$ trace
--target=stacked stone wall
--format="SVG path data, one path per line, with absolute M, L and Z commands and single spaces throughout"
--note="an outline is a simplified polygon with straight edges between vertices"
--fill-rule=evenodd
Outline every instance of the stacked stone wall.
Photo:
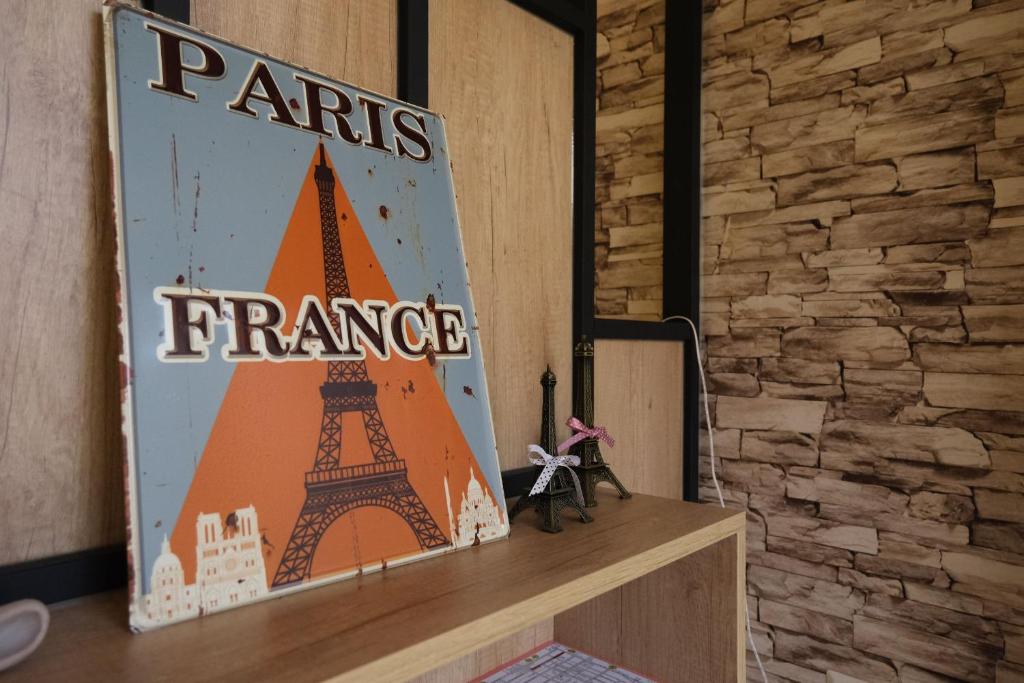
M 748 588 L 754 633 L 773 681 L 1024 681 L 1024 0 L 705 0 L 704 4 L 703 169 L 703 320 L 720 477 L 728 501 L 749 508 Z M 664 43 L 663 3 L 599 2 L 598 234 L 598 311 L 605 315 L 655 318 L 660 312 L 661 87 L 653 72 Z M 705 454 L 701 495 L 713 496 Z

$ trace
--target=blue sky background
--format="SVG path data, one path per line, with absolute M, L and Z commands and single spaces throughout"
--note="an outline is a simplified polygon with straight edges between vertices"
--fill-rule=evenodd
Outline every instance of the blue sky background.
M 115 17 L 119 129 L 125 234 L 137 484 L 143 590 L 148 593 L 151 569 L 165 532 L 171 534 L 235 367 L 219 358 L 219 348 L 228 338 L 220 324 L 209 361 L 199 364 L 167 364 L 158 362 L 155 349 L 163 342 L 163 312 L 152 296 L 154 287 L 175 285 L 179 275 L 194 287 L 263 292 L 318 139 L 315 135 L 266 121 L 270 106 L 251 100 L 251 107 L 261 113 L 258 120 L 229 112 L 226 107 L 243 85 L 254 57 L 251 53 L 204 36 L 224 57 L 228 73 L 219 81 L 186 76 L 186 87 L 199 95 L 196 103 L 148 89 L 147 82 L 158 78 L 157 36 L 142 25 L 151 18 L 120 8 Z M 432 293 L 439 303 L 459 304 L 471 312 L 464 255 L 458 240 L 450 165 L 439 117 L 425 115 L 434 155 L 429 163 L 418 163 L 334 138 L 324 141 L 339 177 L 397 297 L 422 302 Z M 500 477 L 476 330 L 470 329 L 473 359 L 439 361 L 435 369 L 454 414 L 492 490 L 500 491 Z M 303 104 L 303 93 L 291 67 L 269 59 L 270 68 L 286 100 L 293 97 Z M 185 48 L 186 63 L 199 63 L 198 50 Z M 335 82 L 355 103 L 357 88 Z M 381 204 L 391 209 L 386 222 L 379 214 Z M 366 134 L 360 115 L 349 120 Z M 385 139 L 391 140 L 392 126 L 384 120 Z M 463 385 L 475 388 L 476 397 L 463 393 Z

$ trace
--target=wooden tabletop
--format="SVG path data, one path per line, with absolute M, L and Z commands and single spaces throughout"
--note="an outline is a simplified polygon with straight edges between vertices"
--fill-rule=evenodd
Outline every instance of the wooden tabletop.
M 190 621 L 136 636 L 128 631 L 125 591 L 115 591 L 53 606 L 50 631 L 40 649 L 23 664 L 0 676 L 1 683 L 44 680 L 237 681 L 280 680 L 401 681 L 430 670 L 668 564 L 744 529 L 744 514 L 712 506 L 639 495 L 625 502 L 605 493 L 593 513 L 595 521 L 587 526 L 565 517 L 563 534 L 547 534 L 536 528 L 534 513 L 526 511 L 514 522 L 509 539 Z

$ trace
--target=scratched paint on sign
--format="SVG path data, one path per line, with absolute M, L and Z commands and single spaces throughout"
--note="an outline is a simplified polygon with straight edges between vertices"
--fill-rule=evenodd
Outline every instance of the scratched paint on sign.
M 123 419 L 131 567 L 130 625 L 142 630 L 504 537 L 508 527 L 476 322 L 459 230 L 443 121 L 427 110 L 346 84 L 138 10 L 119 6 L 105 8 L 109 123 L 116 193 Z

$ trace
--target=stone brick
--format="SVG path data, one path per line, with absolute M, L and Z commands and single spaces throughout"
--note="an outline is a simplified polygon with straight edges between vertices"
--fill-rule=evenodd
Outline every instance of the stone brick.
M 916 90 L 903 94 L 877 100 L 871 104 L 869 115 L 865 122 L 865 126 L 874 126 L 885 122 L 912 117 L 924 116 L 962 109 L 984 107 L 993 112 L 1003 103 L 1003 88 L 998 78 L 994 76 L 986 76 L 981 78 L 956 82 L 923 90 Z
M 843 384 L 848 399 L 868 401 L 893 401 L 901 403 L 915 403 L 919 398 L 922 387 L 922 372 L 915 370 L 880 370 L 847 368 L 844 372 Z
M 889 163 L 878 165 L 850 165 L 823 171 L 814 171 L 802 174 L 784 177 L 779 180 L 777 192 L 777 206 L 783 206 L 841 198 L 847 198 L 888 193 L 896 188 L 897 178 L 895 169 Z
M 854 104 L 867 104 L 885 97 L 891 97 L 905 93 L 906 89 L 903 78 L 898 77 L 870 85 L 864 85 L 847 88 L 842 91 L 841 103 L 845 105 Z
M 838 218 L 832 228 L 831 243 L 833 247 L 844 248 L 901 245 L 940 241 L 961 240 L 979 236 L 987 230 L 989 213 L 989 208 L 981 204 L 968 204 L 954 207 L 941 206 L 924 209 L 906 209 L 857 214 Z
M 988 491 L 979 489 L 976 493 L 975 498 L 977 504 L 978 516 L 983 518 L 1018 523 L 1024 523 L 1024 495 L 1018 494 L 994 491 Z
M 902 598 L 903 593 L 902 584 L 899 580 L 872 576 L 852 569 L 839 568 L 837 579 L 840 584 L 850 586 L 862 590 L 867 594 L 878 593 Z
M 972 526 L 972 545 L 1020 554 L 1024 554 L 1024 524 L 1007 524 L 998 522 L 976 521 Z
M 722 257 L 728 259 L 740 259 L 779 256 L 807 251 L 816 251 L 827 248 L 829 234 L 827 229 L 820 229 L 810 222 L 801 223 L 785 223 L 734 229 L 729 232 L 722 245 Z
M 854 292 L 883 291 L 890 292 L 912 290 L 932 290 L 950 288 L 947 279 L 947 269 L 940 266 L 935 268 L 933 264 L 925 264 L 925 267 L 915 268 L 910 265 L 894 266 L 885 265 L 865 266 L 849 266 L 829 268 L 829 289 L 838 292 Z
M 828 286 L 828 272 L 823 269 L 809 269 L 805 270 L 794 270 L 770 273 L 767 289 L 769 294 L 804 294 L 824 291 Z
M 810 634 L 818 639 L 850 646 L 853 640 L 853 627 L 851 621 L 829 615 L 816 611 L 774 601 L 761 599 L 759 603 L 760 620 L 767 624 L 800 633 Z
M 857 130 L 855 137 L 855 157 L 858 162 L 863 162 L 922 152 L 954 148 L 989 140 L 995 136 L 994 121 L 985 112 L 968 109 L 898 120 Z
M 774 398 L 781 398 L 807 400 L 819 400 L 842 399 L 844 395 L 842 387 L 835 385 L 780 383 L 765 381 L 761 383 L 762 395 Z
M 847 46 L 823 51 L 775 65 L 759 64 L 759 60 L 755 57 L 755 69 L 767 69 L 773 86 L 779 87 L 875 63 L 881 60 L 881 40 L 876 36 Z
M 708 355 L 741 358 L 771 357 L 780 355 L 780 337 L 778 333 L 773 331 L 749 330 L 734 330 L 731 335 L 716 337 L 708 340 Z
M 1024 341 L 1024 303 L 1014 305 L 987 305 L 963 306 L 963 313 L 965 321 L 972 342 L 1015 342 Z
M 990 681 L 994 673 L 994 649 L 966 643 L 959 639 L 948 638 L 917 630 L 905 625 L 896 625 L 857 615 L 854 619 L 854 643 L 857 648 L 877 655 L 911 663 L 968 681 Z
M 775 601 L 849 620 L 864 603 L 864 597 L 861 592 L 836 583 L 793 574 L 766 567 L 752 565 L 748 571 L 749 585 L 754 595 L 759 598 L 759 604 L 765 600 Z
M 826 424 L 823 430 L 820 445 L 822 455 L 853 457 L 882 458 L 967 467 L 987 467 L 990 463 L 989 456 L 981 441 L 970 433 L 963 429 L 884 424 L 876 424 L 857 421 L 839 420 Z
M 817 300 L 805 300 L 802 305 L 802 315 L 816 317 L 888 317 L 900 315 L 900 307 L 886 298 L 882 299 L 869 299 Z
M 728 216 L 728 228 L 730 229 L 762 225 L 816 221 L 824 225 L 831 225 L 836 216 L 848 216 L 850 212 L 850 203 L 846 201 L 832 201 L 780 208 L 767 211 L 760 211 Z
M 994 374 L 1006 373 L 1024 375 L 1024 345 L 988 345 L 955 347 L 944 344 L 919 344 L 914 347 L 915 361 L 922 369 L 941 372 L 987 373 Z
M 751 296 L 733 301 L 731 310 L 734 318 L 781 318 L 799 316 L 801 312 L 801 298 L 790 295 L 763 295 L 759 296 Z
M 876 576 L 909 579 L 917 581 L 934 581 L 942 574 L 941 567 L 940 552 L 914 543 L 891 541 L 880 535 L 879 542 L 879 551 L 877 556 L 858 554 L 855 560 L 857 571 Z M 905 590 L 910 590 L 905 583 Z
M 976 549 L 971 552 L 954 552 L 946 551 L 942 553 L 942 568 L 956 581 L 967 584 L 975 584 L 983 588 L 987 587 L 1006 592 L 1008 596 L 1024 595 L 1024 565 L 1013 564 L 1004 560 L 984 555 L 982 550 Z
M 654 223 L 645 225 L 627 226 L 619 228 L 613 227 L 609 228 L 609 246 L 614 249 L 618 248 L 661 243 L 663 238 L 663 229 L 661 223 Z
M 767 154 L 762 157 L 762 171 L 764 177 L 777 177 L 842 166 L 852 163 L 854 158 L 854 148 L 853 139 L 831 142 L 811 147 L 804 147 Z
M 889 664 L 878 659 L 866 656 L 861 652 L 851 647 L 821 642 L 811 637 L 780 630 L 775 635 L 775 656 L 784 660 L 800 662 L 805 666 L 821 671 L 834 671 L 868 681 L 879 683 L 896 683 L 898 679 L 895 669 Z
M 759 463 L 734 460 L 724 460 L 719 463 L 721 479 L 732 484 L 737 490 L 749 492 L 781 495 L 784 490 L 784 471 L 772 465 Z
M 1000 14 L 996 19 L 985 17 L 971 17 L 946 29 L 944 36 L 945 44 L 952 49 L 960 52 L 988 44 L 998 44 L 1014 37 L 1019 34 L 1019 28 L 1024 22 L 1024 9 Z
M 702 103 L 705 110 L 719 111 L 747 104 L 752 101 L 763 100 L 767 101 L 769 93 L 769 81 L 766 75 L 747 72 L 737 72 L 704 84 L 702 92 Z
M 969 202 L 989 202 L 995 197 L 990 183 L 974 183 L 943 188 L 927 189 L 889 195 L 852 199 L 851 204 L 852 210 L 857 213 L 863 213 L 927 207 L 941 207 L 953 204 L 961 204 Z
M 776 271 L 803 271 L 803 265 L 800 255 L 789 255 L 772 257 L 741 259 L 722 259 L 718 265 L 718 272 L 723 273 L 730 273 Z
M 722 397 L 718 403 L 717 411 L 718 425 L 722 427 L 735 427 L 743 429 L 766 430 L 776 430 L 814 434 L 820 431 L 826 407 L 826 403 L 815 401 L 799 401 L 782 399 Z
M 766 293 L 766 285 L 767 275 L 763 273 L 743 273 L 741 274 L 711 275 L 703 278 L 704 295 L 708 297 L 731 296 L 762 294 Z
M 749 105 L 733 110 L 722 111 L 722 125 L 725 130 L 730 130 L 740 128 L 748 128 L 755 124 L 786 119 L 819 111 L 829 110 L 839 106 L 840 102 L 840 93 L 829 93 L 817 97 L 768 106 L 768 102 L 759 102 L 754 106 Z
M 747 559 L 749 563 L 811 578 L 835 582 L 837 577 L 837 568 L 832 566 L 816 562 L 812 562 L 775 552 L 759 551 L 747 553 Z
M 704 164 L 703 182 L 704 186 L 757 179 L 761 178 L 761 160 L 758 156 L 729 161 L 725 161 L 711 164 Z
M 898 330 L 891 328 L 868 329 L 864 328 L 838 329 L 828 328 L 800 328 L 784 334 L 782 340 L 783 355 L 814 360 L 863 360 L 884 363 L 900 363 L 910 357 L 909 346 L 905 338 Z
M 949 186 L 973 182 L 975 173 L 975 156 L 973 148 L 967 147 L 960 149 L 912 155 L 896 159 L 900 190 L 911 190 Z
M 663 105 L 657 104 L 644 107 L 630 109 L 613 114 L 598 115 L 596 121 L 596 129 L 598 133 L 617 130 L 634 129 L 649 125 L 662 123 L 664 110 Z
M 769 187 L 761 187 L 751 189 L 705 193 L 703 205 L 703 215 L 708 216 L 723 215 L 771 209 L 775 204 L 775 192 Z
M 799 540 L 806 540 L 819 544 L 853 551 L 859 553 L 873 554 L 878 553 L 877 530 L 869 526 L 846 524 L 827 519 L 776 514 L 767 516 L 766 522 L 769 535 Z
M 714 141 L 703 145 L 704 164 L 709 164 L 744 158 L 750 156 L 750 142 L 747 136 L 737 136 Z
M 998 208 L 1024 205 L 1024 176 L 1012 177 L 999 178 L 992 181 L 995 195 L 994 207 Z
M 640 265 L 633 263 L 624 263 L 622 264 L 610 264 L 605 268 L 598 271 L 597 276 L 597 287 L 608 288 L 616 288 L 630 286 L 639 286 L 660 284 L 662 280 L 661 265 L 656 266 Z
M 915 263 L 919 264 L 950 263 L 960 264 L 970 260 L 969 250 L 963 242 L 940 242 L 936 243 L 894 246 L 886 250 L 885 263 L 889 265 Z
M 766 19 L 786 14 L 794 10 L 807 5 L 813 4 L 817 0 L 747 0 L 746 11 L 746 21 L 751 24 Z
M 857 78 L 859 85 L 869 85 L 885 81 L 903 74 L 925 69 L 932 69 L 949 64 L 953 58 L 953 52 L 944 47 L 917 53 L 883 60 L 876 64 L 862 68 L 858 71 Z
M 710 373 L 707 378 L 710 392 L 720 395 L 750 397 L 757 396 L 760 392 L 760 386 L 756 377 L 752 374 L 734 373 Z
M 819 253 L 807 254 L 804 259 L 807 268 L 822 268 L 830 266 L 861 265 L 869 265 L 881 263 L 886 254 L 879 248 L 859 248 L 857 249 L 833 249 Z
M 635 62 L 627 63 L 603 69 L 600 71 L 603 87 L 607 89 L 615 88 L 616 86 L 639 79 L 641 75 L 639 65 Z
M 794 432 L 749 430 L 743 433 L 741 452 L 742 459 L 786 465 L 816 466 L 818 461 L 818 449 L 816 440 L 810 436 Z
M 865 484 L 826 477 L 807 478 L 803 477 L 788 477 L 786 487 L 786 494 L 788 498 L 841 505 L 868 510 L 885 510 L 901 512 L 907 508 L 908 496 L 891 490 L 887 487 Z
M 979 179 L 1001 178 L 1024 175 L 1024 145 L 982 151 L 980 149 L 977 155 L 977 174 Z M 767 169 L 767 157 L 765 157 L 764 164 Z M 773 175 L 766 172 L 766 176 Z
M 942 31 L 937 29 L 920 31 L 910 30 L 896 31 L 882 35 L 882 42 L 883 56 L 888 59 L 914 54 L 943 47 L 944 43 Z
M 1024 375 L 991 375 L 971 373 L 926 372 L 924 376 L 924 394 L 929 403 L 934 406 L 999 410 L 1013 410 L 1024 411 Z
M 766 358 L 761 361 L 760 375 L 762 379 L 777 382 L 793 382 L 805 384 L 812 384 L 833 385 L 839 382 L 840 370 L 837 362 L 825 362 L 788 358 Z
M 1011 138 L 1024 137 L 1024 106 L 1020 106 L 1001 110 L 996 113 L 994 127 L 994 136 L 997 138 Z
M 921 491 L 910 496 L 909 511 L 912 516 L 924 519 L 930 519 L 953 524 L 959 524 L 971 521 L 974 517 L 975 507 L 970 497 L 927 491 Z
M 967 244 L 971 249 L 971 264 L 977 268 L 1024 264 L 1024 230 L 995 230 L 982 237 L 968 240 Z
M 855 71 L 847 71 L 804 81 L 787 86 L 772 88 L 770 101 L 774 104 L 801 100 L 811 97 L 819 96 L 826 93 L 841 91 L 855 86 L 857 82 Z M 844 106 L 848 103 L 841 102 Z
M 751 143 L 764 151 L 771 152 L 821 145 L 825 143 L 853 138 L 858 128 L 863 122 L 866 115 L 865 110 L 852 106 L 819 112 L 784 120 L 759 124 L 751 128 Z M 872 139 L 867 143 L 876 144 Z

